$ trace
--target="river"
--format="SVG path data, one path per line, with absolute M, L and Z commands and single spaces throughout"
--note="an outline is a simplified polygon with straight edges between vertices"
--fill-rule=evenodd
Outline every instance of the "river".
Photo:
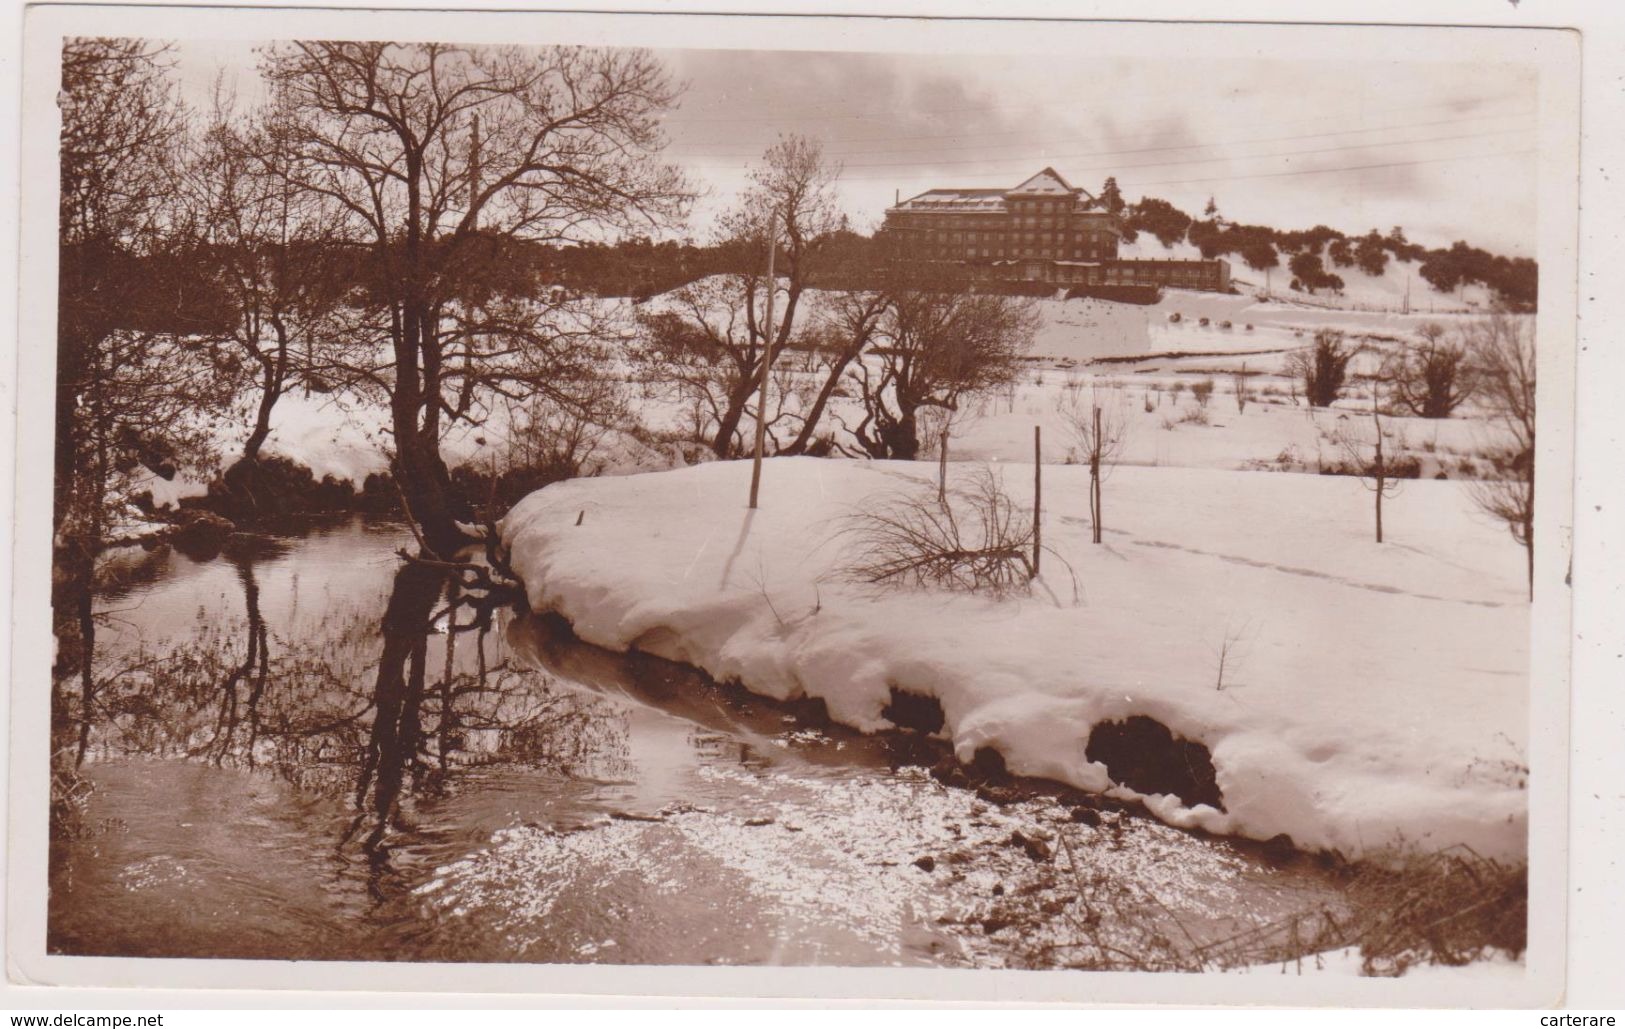
M 1027 784 L 990 785 L 943 774 L 945 745 L 912 732 L 865 737 L 830 724 L 812 707 L 771 703 L 651 656 L 614 654 L 579 642 L 557 617 L 470 607 L 436 570 L 403 564 L 396 551 L 412 542 L 403 526 L 353 519 L 281 535 L 234 535 L 217 556 L 162 551 L 126 560 L 119 585 L 102 595 L 89 703 L 76 682 L 61 684 L 59 723 L 73 726 L 51 851 L 49 949 L 62 954 L 352 960 L 1193 968 L 1275 959 L 1342 908 L 1334 876 L 1303 856 L 1273 861 L 1256 846 L 1189 835 L 1108 803 Z

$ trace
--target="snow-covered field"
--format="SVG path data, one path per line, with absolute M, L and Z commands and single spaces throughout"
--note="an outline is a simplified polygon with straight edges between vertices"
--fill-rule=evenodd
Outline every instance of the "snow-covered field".
M 1372 543 L 1370 496 L 1354 478 L 1165 467 L 1120 467 L 1106 485 L 1104 545 L 1089 545 L 1084 468 L 1046 466 L 1044 541 L 1055 549 L 1031 597 L 1001 600 L 932 591 L 879 592 L 844 581 L 850 516 L 900 492 L 933 492 L 929 464 L 785 459 L 766 464 L 761 510 L 745 510 L 749 462 L 715 463 L 663 473 L 561 482 L 522 501 L 501 525 L 535 610 L 558 610 L 588 642 L 685 661 L 771 697 L 822 697 L 835 720 L 865 730 L 883 729 L 893 688 L 939 699 L 959 757 L 993 746 L 1013 771 L 1133 797 L 1083 752 L 1095 724 L 1142 714 L 1211 749 L 1225 811 L 1163 795 L 1144 798 L 1151 811 L 1173 824 L 1266 839 L 1285 832 L 1299 845 L 1365 856 L 1407 844 L 1430 849 L 1465 843 L 1490 856 L 1518 857 L 1525 848 L 1524 760 L 1528 618 L 1521 553 L 1501 529 L 1484 521 L 1456 481 L 1418 481 L 1387 506 L 1388 543 Z M 1025 500 L 1032 466 L 1013 465 L 1004 474 L 1012 496 Z M 976 465 L 955 465 L 953 482 L 962 486 Z

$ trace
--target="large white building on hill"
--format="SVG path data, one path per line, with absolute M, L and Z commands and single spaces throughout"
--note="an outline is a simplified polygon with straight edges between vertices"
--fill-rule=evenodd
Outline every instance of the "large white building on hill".
M 1098 206 L 1095 197 L 1070 183 L 1048 166 L 1012 189 L 934 189 L 901 201 L 886 211 L 886 230 L 900 234 L 924 259 L 962 264 L 979 280 L 1064 286 L 1169 286 L 1200 290 L 1229 291 L 1229 265 L 1222 260 L 1119 259 L 1120 218 Z

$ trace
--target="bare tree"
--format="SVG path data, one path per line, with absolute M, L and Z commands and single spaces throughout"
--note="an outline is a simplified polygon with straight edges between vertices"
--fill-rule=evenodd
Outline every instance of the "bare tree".
M 349 229 L 368 244 L 369 320 L 388 356 L 355 369 L 388 395 L 394 439 L 394 471 L 413 519 L 434 551 L 447 555 L 467 543 L 439 442 L 449 422 L 482 420 L 497 399 L 551 390 L 568 402 L 573 345 L 598 334 L 587 307 L 557 293 L 539 297 L 514 271 L 524 266 L 525 243 L 563 243 L 663 224 L 683 210 L 690 194 L 678 171 L 651 158 L 664 143 L 658 117 L 678 96 L 662 66 L 648 52 L 567 47 L 532 49 L 367 42 L 298 42 L 273 46 L 262 61 L 289 149 L 286 180 L 299 190 L 327 197 L 345 210 Z
M 1532 599 L 1534 580 L 1534 552 L 1536 409 L 1536 358 L 1532 319 L 1500 311 L 1471 326 L 1467 333 L 1468 345 L 1478 382 L 1479 397 L 1505 432 L 1502 439 L 1486 447 L 1486 455 L 1497 477 L 1477 481 L 1470 487 L 1478 507 L 1506 525 L 1514 539 L 1525 548 L 1529 591 Z
M 1477 385 L 1469 357 L 1468 341 L 1463 338 L 1447 340 L 1444 326 L 1431 322 L 1419 327 L 1417 339 L 1405 343 L 1385 361 L 1380 374 L 1396 401 L 1415 416 L 1434 419 L 1448 418 L 1459 406 L 1474 395 Z
M 1310 347 L 1295 350 L 1287 356 L 1286 374 L 1302 386 L 1310 407 L 1330 407 L 1340 396 L 1346 379 L 1348 365 L 1359 351 L 1358 347 L 1348 343 L 1341 331 L 1333 329 L 1320 329 L 1315 333 L 1314 342 Z
M 98 686 L 93 666 L 97 621 L 93 596 L 98 556 L 111 545 L 146 534 L 123 524 L 148 474 L 171 479 L 183 465 L 206 470 L 212 454 L 209 417 L 224 408 L 230 393 L 217 350 L 194 331 L 213 327 L 217 310 L 190 265 L 190 233 L 172 199 L 187 125 L 166 46 L 146 39 L 69 38 L 61 46 L 58 319 L 56 349 L 52 612 L 58 647 L 52 685 L 53 760 L 71 756 L 63 737 L 73 726 L 66 685 L 77 672 L 80 709 L 92 705 Z
M 1340 429 L 1334 437 L 1346 456 L 1348 466 L 1374 497 L 1375 541 L 1381 544 L 1384 540 L 1383 499 L 1399 494 L 1403 479 L 1396 476 L 1392 456 L 1385 449 L 1384 428 L 1380 413 L 1377 392 L 1374 383 L 1371 416 L 1373 432 L 1369 441 L 1353 430 Z
M 275 403 L 315 364 L 317 340 L 337 333 L 337 311 L 355 281 L 337 233 L 341 214 L 323 195 L 296 190 L 287 180 L 287 140 L 276 130 L 281 120 L 268 112 L 236 113 L 231 98 L 217 93 L 213 122 L 194 147 L 183 185 L 184 195 L 232 317 L 222 341 L 233 345 L 247 360 L 245 391 L 258 389 L 252 424 L 239 461 L 226 470 L 225 483 L 254 504 L 256 461 L 269 432 Z
M 1103 484 L 1116 464 L 1127 435 L 1129 421 L 1122 394 L 1114 392 L 1114 398 L 1104 403 L 1093 388 L 1086 399 L 1077 393 L 1065 394 L 1057 402 L 1057 411 L 1082 460 L 1088 464 L 1090 476 L 1090 515 L 1093 543 L 1102 544 L 1103 521 L 1102 508 Z
M 841 167 L 825 158 L 819 143 L 792 134 L 768 148 L 735 207 L 721 220 L 721 240 L 743 256 L 743 268 L 731 274 L 700 280 L 673 292 L 663 309 L 644 316 L 640 355 L 652 376 L 669 384 L 680 400 L 701 413 L 704 440 L 718 458 L 735 457 L 744 450 L 744 424 L 763 377 L 773 373 L 766 365 L 768 290 L 774 290 L 773 360 L 797 337 L 796 330 L 803 294 L 831 236 L 845 225 L 834 189 Z M 799 453 L 809 445 L 817 419 L 786 413 L 783 394 L 776 394 L 776 411 L 756 413 L 771 426 L 787 418 L 797 426 L 789 448 Z M 775 245 L 774 283 L 765 280 L 769 245 Z M 819 414 L 828 400 L 828 389 L 815 404 Z M 815 346 L 814 334 L 804 334 L 801 345 Z M 837 370 L 825 380 L 840 378 Z
M 822 379 L 815 397 L 805 413 L 799 434 L 785 450 L 786 455 L 807 452 L 831 400 L 845 379 L 847 370 L 867 352 L 875 338 L 889 300 L 883 291 L 831 292 L 820 316 L 813 338 L 822 361 Z
M 955 411 L 965 399 L 1014 383 L 1037 326 L 1037 308 L 1026 299 L 973 292 L 965 280 L 921 262 L 910 262 L 891 272 L 887 307 L 880 320 L 869 358 L 854 363 L 848 377 L 856 384 L 864 410 L 862 420 L 850 430 L 869 457 L 914 460 L 919 455 L 918 418 L 921 408 L 940 407 Z

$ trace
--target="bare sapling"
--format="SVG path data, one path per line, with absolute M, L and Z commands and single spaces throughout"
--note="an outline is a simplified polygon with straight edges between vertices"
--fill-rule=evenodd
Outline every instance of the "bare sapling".
M 1062 398 L 1057 408 L 1063 425 L 1071 436 L 1080 459 L 1088 465 L 1090 477 L 1090 514 L 1092 543 L 1102 543 L 1103 523 L 1103 484 L 1116 464 L 1127 434 L 1127 422 L 1120 394 L 1108 399 L 1092 389 L 1088 397 Z
M 1232 379 L 1233 390 L 1238 413 L 1244 413 L 1247 404 L 1251 398 L 1251 394 L 1248 380 L 1249 376 L 1245 362 L 1240 369 L 1233 374 Z
M 943 407 L 935 406 L 923 408 L 918 417 L 918 430 L 924 443 L 928 442 L 936 447 L 938 470 L 938 503 L 947 503 L 947 474 L 953 438 L 967 422 L 974 419 L 977 410 L 964 405 L 954 407 Z
M 1226 683 L 1226 674 L 1233 676 L 1240 664 L 1239 646 L 1250 622 L 1242 624 L 1240 629 L 1227 629 L 1220 642 L 1218 650 L 1215 689 L 1219 692 L 1224 691 L 1228 685 L 1237 685 L 1233 682 Z
M 1383 498 L 1397 495 L 1402 485 L 1391 456 L 1385 449 L 1385 436 L 1379 401 L 1379 393 L 1374 384 L 1371 413 L 1373 429 L 1372 439 L 1367 443 L 1356 431 L 1344 429 L 1334 434 L 1334 438 L 1346 455 L 1349 466 L 1365 487 L 1374 494 L 1375 542 L 1384 543 Z

